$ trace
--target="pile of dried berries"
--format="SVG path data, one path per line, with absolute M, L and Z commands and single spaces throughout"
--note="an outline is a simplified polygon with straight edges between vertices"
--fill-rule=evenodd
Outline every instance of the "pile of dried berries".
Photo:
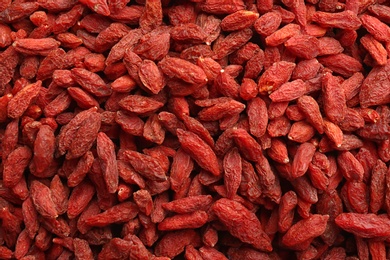
M 386 259 L 390 258 L 390 62 L 390 5 L 384 0 L 177 0 L 1 0 L 0 5 L 0 209 L 0 259 L 7 259 L 212 259 Z

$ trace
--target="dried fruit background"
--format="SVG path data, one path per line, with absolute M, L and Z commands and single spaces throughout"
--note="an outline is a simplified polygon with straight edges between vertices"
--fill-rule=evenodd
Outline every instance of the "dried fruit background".
M 114 0 L 0 0 L 0 259 L 7 259 L 233 259 L 390 259 L 390 250 L 390 8 L 389 1 L 380 0 Z

